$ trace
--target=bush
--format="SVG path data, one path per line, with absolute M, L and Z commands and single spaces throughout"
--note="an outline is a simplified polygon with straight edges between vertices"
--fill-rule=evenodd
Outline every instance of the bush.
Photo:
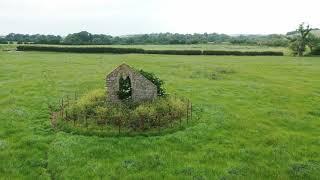
M 131 82 L 130 78 L 129 77 L 125 77 L 127 78 L 125 79 L 121 76 L 119 80 L 119 87 L 118 96 L 120 100 L 130 100 L 132 95 Z
M 147 79 L 150 81 L 155 85 L 156 85 L 157 89 L 157 95 L 160 96 L 165 96 L 166 94 L 165 88 L 163 87 L 164 81 L 159 78 L 153 73 L 147 72 L 141 69 L 139 72 Z
M 105 90 L 101 89 L 97 89 L 99 90 L 94 90 L 89 92 L 79 99 L 68 109 L 66 109 L 70 112 L 70 116 L 74 117 L 78 115 L 76 114 L 84 114 L 88 116 L 91 116 L 96 115 L 97 107 L 102 106 L 104 105 L 106 101 L 106 97 Z
M 209 50 L 205 50 L 204 52 L 203 50 L 203 55 L 226 55 L 243 56 L 283 56 L 283 52 L 269 51 L 227 51 Z
M 7 43 L 6 39 L 0 37 L 0 44 L 8 44 L 8 41 Z
M 320 43 L 318 46 L 314 47 L 311 53 L 311 55 L 320 55 Z
M 105 94 L 103 90 L 95 90 L 86 94 L 67 108 L 66 111 L 68 111 L 67 115 L 66 120 L 73 120 L 74 122 L 79 119 L 79 123 L 94 123 L 108 125 L 115 127 L 119 127 L 131 129 L 136 130 L 145 130 L 155 128 L 160 126 L 162 127 L 167 126 L 184 117 L 185 117 L 186 113 L 187 103 L 179 98 L 173 98 L 168 96 L 164 97 L 160 97 L 155 100 L 151 102 L 144 102 L 140 104 L 131 104 L 127 102 L 123 103 L 114 103 L 116 104 L 107 103 Z
M 139 106 L 133 111 L 133 116 L 135 120 L 131 121 L 131 127 L 137 129 L 139 125 L 139 128 L 142 130 L 146 130 L 144 129 L 154 127 L 157 125 L 156 118 L 156 112 L 154 108 L 151 104 L 143 104 Z
M 110 110 L 106 107 L 101 106 L 97 106 L 94 110 L 94 114 L 95 112 L 97 119 L 98 117 L 98 122 L 99 124 L 106 123 L 106 119 L 108 118 L 108 114 L 110 114 Z
M 168 103 L 169 107 L 169 113 L 170 113 L 172 117 L 170 118 L 174 119 L 178 119 L 183 116 L 183 112 L 184 113 L 186 109 L 186 106 L 185 101 L 184 103 L 181 99 L 175 98 L 167 98 Z

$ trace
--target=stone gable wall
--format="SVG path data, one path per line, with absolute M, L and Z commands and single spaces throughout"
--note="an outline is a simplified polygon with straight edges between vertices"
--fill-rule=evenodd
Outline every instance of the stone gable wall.
M 133 69 L 129 66 L 125 64 L 122 64 L 109 74 L 108 74 L 106 78 L 106 82 L 108 98 L 111 102 L 120 102 L 120 100 L 117 93 L 119 90 L 119 80 L 121 76 L 124 78 L 129 77 L 131 81 L 132 95 L 132 99 L 134 102 L 138 102 L 152 100 L 157 97 L 157 87 L 150 81 L 138 72 Z

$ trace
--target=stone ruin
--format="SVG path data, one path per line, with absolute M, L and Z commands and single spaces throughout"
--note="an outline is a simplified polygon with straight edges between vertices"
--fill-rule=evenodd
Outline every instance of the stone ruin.
M 122 64 L 119 66 L 106 76 L 106 83 L 108 100 L 116 103 L 121 101 L 118 94 L 119 90 L 119 82 L 121 77 L 124 79 L 130 78 L 131 88 L 131 98 L 133 102 L 137 102 L 148 101 L 155 99 L 157 96 L 157 87 L 150 81 L 141 74 L 126 64 Z

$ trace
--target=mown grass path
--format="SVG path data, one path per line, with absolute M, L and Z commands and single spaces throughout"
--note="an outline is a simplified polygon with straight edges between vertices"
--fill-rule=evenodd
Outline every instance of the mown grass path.
M 153 55 L 122 55 L 22 52 L 0 52 L 0 174 L 3 179 L 27 178 L 54 179 L 97 179 L 101 178 L 128 179 L 224 179 L 317 179 L 320 174 L 320 58 L 266 57 L 242 57 L 224 56 L 220 57 Z M 180 94 L 191 99 L 198 112 L 202 112 L 203 116 L 196 125 L 184 130 L 162 136 L 148 137 L 122 137 L 104 138 L 75 135 L 54 131 L 50 123 L 50 114 L 48 104 L 57 103 L 61 96 L 103 87 L 105 75 L 118 65 L 124 62 L 136 68 L 141 68 L 153 72 L 166 81 L 168 92 Z

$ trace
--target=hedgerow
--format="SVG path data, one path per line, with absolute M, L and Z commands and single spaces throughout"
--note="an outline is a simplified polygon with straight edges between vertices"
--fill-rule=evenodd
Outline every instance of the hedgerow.
M 44 51 L 63 52 L 86 53 L 103 53 L 126 54 L 132 53 L 141 54 L 157 54 L 180 55 L 223 55 L 246 56 L 284 56 L 283 52 L 271 51 L 237 51 L 207 50 L 203 51 L 199 50 L 146 50 L 138 48 L 125 48 L 103 47 L 92 47 L 84 46 L 86 47 L 73 46 L 75 47 L 69 46 L 44 46 L 20 45 L 16 47 L 18 51 Z
M 243 56 L 282 56 L 284 55 L 283 52 L 269 51 L 230 51 L 212 50 L 205 50 L 204 52 L 203 50 L 203 55 L 226 55 Z
M 311 55 L 320 55 L 320 44 L 317 46 L 311 51 Z
M 202 55 L 202 51 L 200 50 L 144 50 L 145 54 L 160 54 L 177 55 Z
M 143 49 L 135 48 L 123 48 L 103 47 L 83 47 L 57 46 L 17 46 L 17 50 L 20 51 L 45 51 L 62 52 L 66 52 L 85 53 L 110 53 L 119 54 L 138 53 L 144 53 L 144 51 Z

